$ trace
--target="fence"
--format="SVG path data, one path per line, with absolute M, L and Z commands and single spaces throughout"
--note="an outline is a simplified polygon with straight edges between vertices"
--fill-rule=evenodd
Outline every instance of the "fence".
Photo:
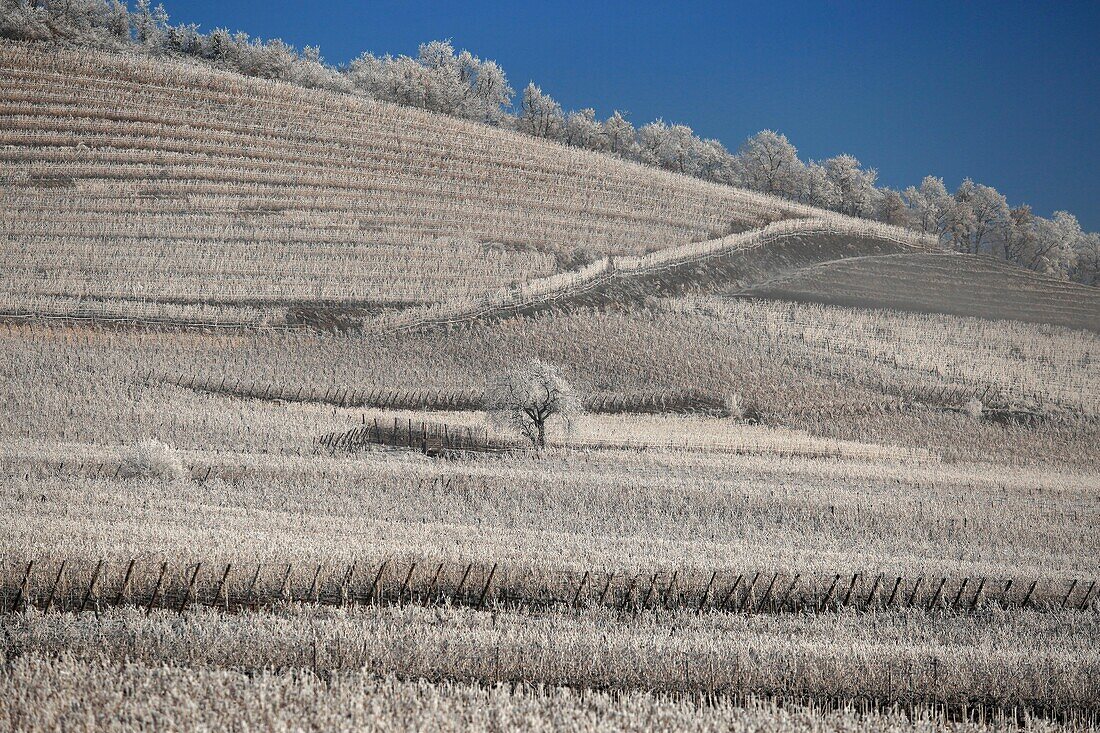
M 450 560 L 402 559 L 347 563 L 177 563 L 132 559 L 127 561 L 35 560 L 8 563 L 0 583 L 0 610 L 82 611 L 120 604 L 183 611 L 191 604 L 240 610 L 293 602 L 345 606 L 353 604 L 448 604 L 483 608 L 489 606 L 549 608 L 604 607 L 626 613 L 661 610 L 713 611 L 749 613 L 868 611 L 899 609 L 970 613 L 987 606 L 1090 612 L 1100 610 L 1097 580 L 1009 579 L 933 576 L 904 577 L 861 572 L 828 574 L 716 569 L 711 571 L 664 569 L 638 571 L 562 570 Z
M 355 450 L 371 445 L 380 445 L 416 449 L 430 455 L 450 451 L 506 451 L 521 448 L 524 444 L 490 435 L 484 428 L 454 425 L 440 422 L 393 419 L 392 426 L 388 420 L 374 420 L 368 425 L 365 420 L 361 426 L 347 431 L 323 434 L 318 440 L 318 444 L 330 450 Z

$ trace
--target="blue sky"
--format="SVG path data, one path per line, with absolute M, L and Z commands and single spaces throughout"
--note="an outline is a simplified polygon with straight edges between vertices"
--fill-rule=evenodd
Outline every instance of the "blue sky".
M 735 149 L 746 136 L 766 127 L 784 132 L 806 157 L 821 159 L 846 151 L 879 170 L 881 183 L 902 188 L 928 174 L 941 175 L 952 189 L 966 176 L 1001 189 L 1011 204 L 1030 203 L 1042 216 L 1063 208 L 1076 214 L 1087 229 L 1100 230 L 1100 2 L 671 2 L 619 1 L 505 2 L 501 0 L 352 2 L 348 0 L 163 0 L 174 22 L 196 22 L 206 30 L 219 26 L 302 45 L 319 45 L 328 62 L 344 63 L 363 51 L 414 55 L 419 42 L 441 37 L 501 64 L 517 91 L 532 79 L 569 109 L 592 105 L 602 117 L 619 108 L 640 124 L 658 117 L 684 124 Z

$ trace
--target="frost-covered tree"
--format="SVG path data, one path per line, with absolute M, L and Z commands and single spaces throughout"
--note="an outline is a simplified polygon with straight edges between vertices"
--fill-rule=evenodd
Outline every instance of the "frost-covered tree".
M 460 111 L 464 118 L 500 125 L 505 116 L 505 109 L 511 105 L 514 92 L 510 86 L 503 70 L 496 62 L 489 60 L 482 60 L 464 50 L 460 55 L 461 77 L 466 89 Z
M 719 141 L 712 139 L 698 139 L 694 147 L 694 154 L 697 161 L 694 175 L 707 180 L 725 184 L 732 184 L 736 182 L 736 174 L 734 164 L 734 158 L 724 146 Z
M 1026 266 L 1029 257 L 1028 253 L 1034 250 L 1035 245 L 1034 241 L 1036 236 L 1035 225 L 1036 218 L 1030 206 L 1023 205 L 1010 210 L 1009 217 L 1001 244 L 1000 256 L 1011 262 Z
M 823 164 L 829 181 L 835 190 L 838 198 L 837 210 L 848 215 L 869 218 L 874 216 L 880 194 L 875 185 L 877 173 L 874 169 L 862 169 L 858 160 L 853 156 L 845 154 L 824 160 Z
M 747 139 L 740 148 L 734 162 L 739 182 L 746 187 L 769 194 L 774 194 L 797 200 L 803 191 L 804 165 L 798 157 L 797 151 L 784 135 L 770 130 L 764 130 Z
M 565 143 L 569 145 L 589 150 L 602 151 L 607 149 L 607 142 L 603 134 L 603 126 L 595 119 L 595 111 L 589 107 L 578 111 L 572 112 L 566 117 L 562 138 Z
M 496 377 L 488 387 L 488 402 L 487 409 L 492 425 L 516 432 L 528 440 L 537 448 L 545 447 L 548 422 L 557 419 L 569 430 L 576 416 L 581 413 L 581 405 L 571 386 L 561 375 L 557 367 L 538 360 L 531 360 Z
M 645 163 L 680 173 L 694 174 L 697 164 L 694 154 L 695 143 L 697 139 L 689 127 L 682 125 L 667 125 L 663 120 L 657 120 L 638 129 L 637 135 L 640 159 Z
M 1084 235 L 1078 244 L 1072 275 L 1072 279 L 1081 284 L 1095 286 L 1100 285 L 1100 233 L 1093 232 Z
M 947 190 L 942 179 L 927 175 L 922 181 L 919 188 L 911 186 L 907 188 L 903 194 L 912 212 L 914 228 L 924 233 L 942 238 L 950 223 L 951 214 L 954 207 L 954 199 Z
M 1035 236 L 1031 241 L 1032 247 L 1025 252 L 1022 264 L 1032 269 L 1054 277 L 1067 278 L 1074 268 L 1078 251 L 1084 247 L 1087 234 L 1083 232 L 1076 217 L 1066 211 L 1056 211 L 1051 219 L 1036 217 L 1034 226 Z
M 896 226 L 907 227 L 911 225 L 910 211 L 902 195 L 894 189 L 884 188 L 881 193 L 875 218 L 882 222 Z
M 133 44 L 130 13 L 125 3 L 120 0 L 0 0 L 0 37 L 30 41 L 47 41 L 52 40 L 79 43 L 114 50 Z
M 565 120 L 561 105 L 533 83 L 529 83 L 523 93 L 520 113 L 516 121 L 517 129 L 537 137 L 552 139 L 560 139 Z
M 504 118 L 504 108 L 511 104 L 512 92 L 503 71 L 495 62 L 482 60 L 467 51 L 456 53 L 450 41 L 433 41 L 419 46 L 417 58 L 388 56 L 377 57 L 365 52 L 350 63 L 345 74 L 352 88 L 374 98 L 492 124 L 499 124 Z
M 994 251 L 997 243 L 1005 237 L 1009 219 L 1010 209 L 1004 196 L 1000 194 L 993 188 L 975 183 L 969 178 L 964 180 L 954 195 L 954 203 L 949 220 L 949 231 L 954 248 L 959 251 L 973 254 Z
M 170 25 L 166 28 L 163 39 L 163 51 L 169 54 L 185 56 L 199 56 L 202 45 L 202 35 L 197 24 L 179 24 L 177 25 Z
M 605 141 L 607 151 L 626 159 L 636 160 L 638 156 L 638 148 L 635 129 L 632 123 L 625 119 L 619 111 L 615 111 L 602 125 L 602 135 Z
M 135 10 L 132 14 L 135 40 L 149 52 L 156 53 L 163 52 L 168 24 L 168 15 L 162 4 L 152 7 L 149 0 L 138 0 Z
M 832 210 L 837 210 L 840 204 L 839 193 L 829 178 L 824 166 L 814 161 L 810 161 L 804 168 L 798 200 L 806 204 Z
M 123 478 L 160 479 L 175 482 L 185 481 L 189 478 L 189 474 L 179 454 L 169 446 L 153 439 L 148 439 L 121 450 L 119 473 Z

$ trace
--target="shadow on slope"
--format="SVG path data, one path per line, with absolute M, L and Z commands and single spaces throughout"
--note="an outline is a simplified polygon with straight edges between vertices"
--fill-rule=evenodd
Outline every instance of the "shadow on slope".
M 865 308 L 877 308 L 1040 323 L 1100 332 L 1100 290 L 1051 278 L 984 256 L 937 254 L 883 254 L 839 259 L 811 265 L 750 286 L 743 285 L 728 292 L 735 296 L 797 301 Z

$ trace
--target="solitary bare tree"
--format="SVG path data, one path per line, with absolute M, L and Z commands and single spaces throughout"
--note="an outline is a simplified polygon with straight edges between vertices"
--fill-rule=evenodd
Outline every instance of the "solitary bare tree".
M 557 367 L 538 360 L 532 360 L 498 376 L 489 386 L 487 408 L 491 423 L 498 427 L 515 431 L 531 441 L 532 445 L 538 449 L 546 446 L 546 423 L 552 418 L 559 418 L 567 429 L 571 428 L 573 420 L 581 411 L 580 402 L 570 385 L 560 374 Z

